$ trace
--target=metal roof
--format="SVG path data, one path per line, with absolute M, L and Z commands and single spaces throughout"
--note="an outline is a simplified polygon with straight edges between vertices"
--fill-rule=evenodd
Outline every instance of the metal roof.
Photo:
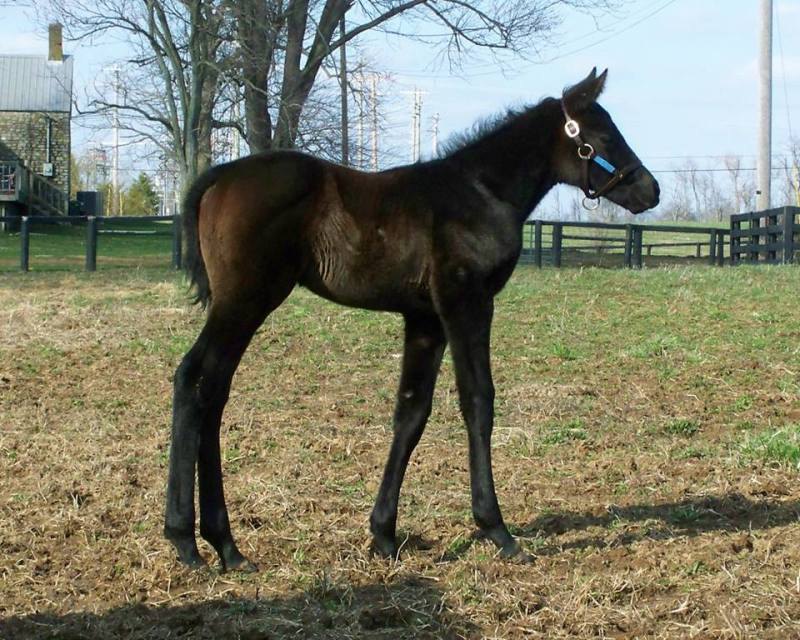
M 0 55 L 0 111 L 32 111 L 71 112 L 72 90 L 73 60 L 72 56 L 65 56 L 63 62 L 49 61 L 46 56 L 24 55 Z

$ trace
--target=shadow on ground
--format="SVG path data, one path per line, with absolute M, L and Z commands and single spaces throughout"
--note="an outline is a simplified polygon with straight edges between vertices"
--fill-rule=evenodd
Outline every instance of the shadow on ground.
M 649 505 L 610 506 L 601 514 L 589 512 L 556 512 L 539 516 L 526 525 L 518 532 L 521 537 L 551 536 L 596 527 L 610 528 L 621 525 L 622 532 L 613 539 L 614 547 L 646 539 L 665 539 L 687 536 L 694 536 L 711 531 L 724 531 L 737 532 L 764 529 L 800 522 L 800 502 L 795 500 L 783 501 L 750 499 L 738 493 L 731 493 L 723 496 L 708 496 L 674 502 Z M 593 536 L 572 541 L 557 547 L 546 547 L 536 551 L 541 555 L 553 555 L 566 548 L 606 547 L 613 543 L 608 536 Z M 635 531 L 626 531 L 624 525 L 641 524 Z
M 322 584 L 291 598 L 263 599 L 219 599 L 177 606 L 126 605 L 99 614 L 81 613 L 59 615 L 43 613 L 0 620 L 0 638 L 7 640 L 105 640 L 112 638 L 135 640 L 170 638 L 253 640 L 275 640 L 285 638 L 320 639 L 421 639 L 425 640 L 481 637 L 479 629 L 470 622 L 458 617 L 443 604 L 441 592 L 431 581 L 410 577 L 387 585 L 372 585 L 354 589 Z

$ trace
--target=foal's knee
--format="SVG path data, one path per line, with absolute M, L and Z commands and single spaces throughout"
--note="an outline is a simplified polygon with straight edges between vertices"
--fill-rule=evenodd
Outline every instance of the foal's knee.
M 201 359 L 190 352 L 184 358 L 176 370 L 174 378 L 174 391 L 176 401 L 188 403 L 202 409 L 209 408 L 219 401 L 221 385 L 217 373 L 204 365 Z
M 430 400 L 424 401 L 420 401 L 413 395 L 414 391 L 408 391 L 401 394 L 396 407 L 394 418 L 394 429 L 396 433 L 409 430 L 416 431 L 425 425 L 432 411 L 432 403 Z
M 185 389 L 190 388 L 195 384 L 199 371 L 199 358 L 192 349 L 184 356 L 176 370 L 174 376 L 174 387 L 176 391 L 181 391 Z

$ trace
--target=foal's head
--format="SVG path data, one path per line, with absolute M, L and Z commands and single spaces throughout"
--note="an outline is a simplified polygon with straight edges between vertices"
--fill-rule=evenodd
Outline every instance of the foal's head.
M 597 76 L 594 68 L 585 79 L 564 91 L 561 101 L 563 127 L 559 131 L 557 163 L 561 181 L 581 188 L 585 193 L 584 206 L 590 209 L 596 208 L 599 197 L 604 197 L 634 213 L 639 213 L 657 205 L 659 201 L 659 185 L 628 145 L 609 115 L 596 101 L 604 87 L 607 71 Z

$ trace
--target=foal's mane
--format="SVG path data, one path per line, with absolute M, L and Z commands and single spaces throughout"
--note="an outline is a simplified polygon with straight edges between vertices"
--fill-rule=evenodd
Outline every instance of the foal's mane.
M 439 147 L 438 158 L 444 158 L 473 145 L 494 135 L 503 133 L 521 118 L 532 114 L 545 104 L 555 99 L 547 97 L 535 104 L 516 108 L 510 108 L 503 112 L 482 118 L 475 123 L 467 130 L 451 134 Z

